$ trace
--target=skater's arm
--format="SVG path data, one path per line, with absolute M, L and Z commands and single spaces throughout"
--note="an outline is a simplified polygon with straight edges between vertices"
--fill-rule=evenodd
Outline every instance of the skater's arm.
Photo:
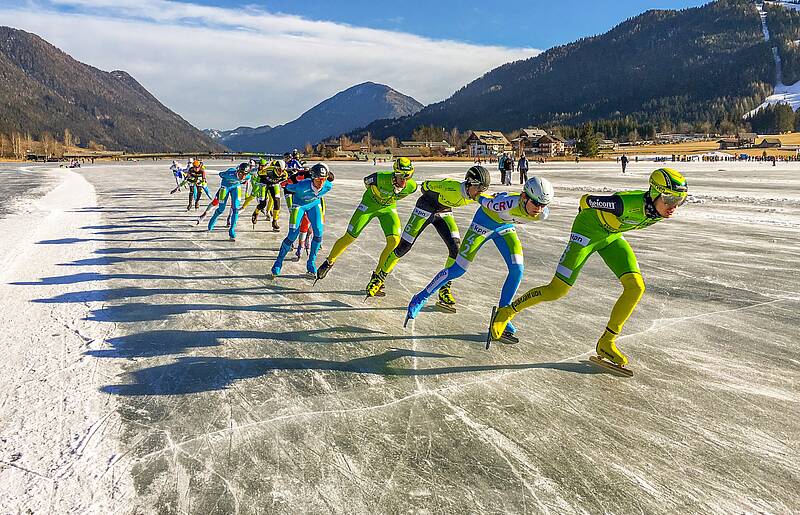
M 617 195 L 602 196 L 600 195 L 591 195 L 587 194 L 582 196 L 580 201 L 579 212 L 585 209 L 594 209 L 614 214 L 616 216 L 621 216 L 624 211 L 624 204 L 621 197 Z
M 373 186 L 376 186 L 378 181 L 378 173 L 374 173 L 364 177 L 363 181 L 365 185 L 366 188 L 368 189 Z

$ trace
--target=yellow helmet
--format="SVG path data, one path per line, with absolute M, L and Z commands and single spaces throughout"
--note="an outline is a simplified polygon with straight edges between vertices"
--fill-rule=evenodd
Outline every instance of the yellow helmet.
M 414 167 L 410 159 L 406 157 L 398 157 L 394 163 L 393 170 L 396 175 L 401 175 L 405 178 L 411 178 L 414 173 Z
M 671 197 L 680 202 L 685 199 L 688 193 L 688 188 L 687 181 L 681 173 L 671 168 L 660 168 L 651 173 L 649 181 L 650 187 L 649 191 L 650 197 L 654 200 L 658 197 L 663 195 L 666 199 Z

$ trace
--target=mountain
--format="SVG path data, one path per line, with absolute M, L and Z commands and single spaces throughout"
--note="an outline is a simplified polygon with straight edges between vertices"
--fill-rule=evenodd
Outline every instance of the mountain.
M 751 0 L 720 0 L 700 7 L 681 10 L 650 10 L 618 25 L 607 33 L 553 48 L 532 58 L 502 65 L 464 87 L 444 101 L 429 105 L 415 115 L 401 119 L 377 121 L 354 133 L 355 137 L 369 130 L 375 138 L 408 137 L 416 127 L 427 125 L 464 130 L 487 129 L 509 131 L 529 126 L 577 125 L 584 122 L 602 120 L 634 126 L 647 124 L 651 130 L 670 130 L 683 123 L 712 127 L 741 125 L 743 115 L 759 104 L 772 88 L 775 68 L 769 44 L 764 41 L 758 10 Z
M 226 144 L 226 142 L 232 138 L 243 136 L 251 136 L 263 134 L 273 129 L 268 124 L 254 128 L 245 126 L 236 127 L 238 128 L 231 130 L 203 129 L 203 133 L 210 138 L 222 144 Z
M 243 134 L 226 138 L 224 143 L 233 150 L 246 151 L 282 152 L 294 148 L 302 148 L 308 143 L 315 144 L 328 137 L 338 135 L 366 125 L 377 119 L 391 119 L 414 114 L 424 106 L 411 97 L 402 94 L 387 86 L 370 82 L 366 82 L 349 88 L 322 102 L 304 113 L 294 121 L 275 127 L 268 131 L 258 134 Z
M 27 133 L 40 138 L 45 132 L 62 140 L 66 129 L 83 147 L 93 142 L 109 149 L 132 151 L 168 151 L 225 150 L 222 145 L 212 140 L 162 104 L 132 77 L 124 71 L 106 72 L 79 62 L 34 34 L 8 27 L 0 27 L 0 134 Z

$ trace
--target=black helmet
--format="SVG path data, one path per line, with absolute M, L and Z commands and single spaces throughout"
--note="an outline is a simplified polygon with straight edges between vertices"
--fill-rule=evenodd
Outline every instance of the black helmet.
M 309 174 L 312 179 L 323 178 L 327 178 L 329 173 L 329 168 L 323 163 L 318 163 L 310 167 Z
M 491 181 L 490 174 L 485 167 L 478 165 L 474 165 L 466 172 L 465 181 L 468 186 L 478 186 L 483 191 L 489 188 Z
M 243 172 L 247 172 L 250 167 L 251 166 L 247 163 L 241 163 L 238 167 L 238 171 Z

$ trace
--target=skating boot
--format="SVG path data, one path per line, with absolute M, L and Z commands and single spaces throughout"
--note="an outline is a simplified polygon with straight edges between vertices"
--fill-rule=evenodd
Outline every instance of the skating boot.
M 307 262 L 307 270 L 306 274 L 305 274 L 307 278 L 314 279 L 316 280 L 317 276 L 317 268 L 315 264 L 311 262 Z M 299 248 L 298 248 L 298 252 L 301 249 Z M 298 253 L 298 258 L 299 256 L 299 252 Z
M 254 228 L 258 221 L 258 219 L 260 212 L 257 208 L 253 213 L 251 218 L 252 224 Z
M 519 343 L 520 339 L 514 335 L 516 334 L 507 330 L 504 330 L 499 340 L 502 343 L 507 344 L 511 344 L 511 345 Z
M 280 229 L 280 227 L 276 219 L 274 217 L 272 220 L 272 226 L 273 232 L 278 232 Z
M 455 313 L 456 309 L 455 307 L 456 303 L 450 289 L 452 281 L 448 281 L 439 289 L 438 294 L 438 300 L 436 306 L 445 311 L 451 313 Z
M 516 313 L 513 307 L 509 305 L 503 307 L 495 308 L 493 316 L 490 325 L 490 340 L 500 340 L 507 327 L 511 319 Z
M 271 273 L 269 277 L 271 279 L 273 279 L 279 276 L 281 271 L 281 267 L 276 264 L 271 268 Z
M 298 244 L 295 250 L 295 261 L 299 261 L 301 257 L 302 249 L 302 244 Z
M 371 279 L 366 287 L 366 291 L 367 299 L 377 296 L 381 296 L 381 290 L 385 281 L 386 275 L 382 270 L 377 273 L 373 272 Z
M 633 375 L 633 372 L 625 367 L 628 362 L 627 357 L 619 351 L 615 343 L 616 334 L 606 328 L 604 333 L 597 342 L 596 348 L 597 356 L 589 357 L 592 362 L 625 376 L 629 377 Z
M 330 263 L 327 259 L 318 267 L 317 274 L 317 281 L 325 278 L 328 273 L 333 266 L 333 263 Z
M 199 201 L 197 202 L 195 202 L 194 207 L 195 210 L 199 208 Z
M 424 291 L 415 295 L 412 298 L 407 308 L 406 318 L 404 323 L 404 327 L 406 327 L 409 320 L 414 320 L 424 306 L 428 298 L 424 296 Z

